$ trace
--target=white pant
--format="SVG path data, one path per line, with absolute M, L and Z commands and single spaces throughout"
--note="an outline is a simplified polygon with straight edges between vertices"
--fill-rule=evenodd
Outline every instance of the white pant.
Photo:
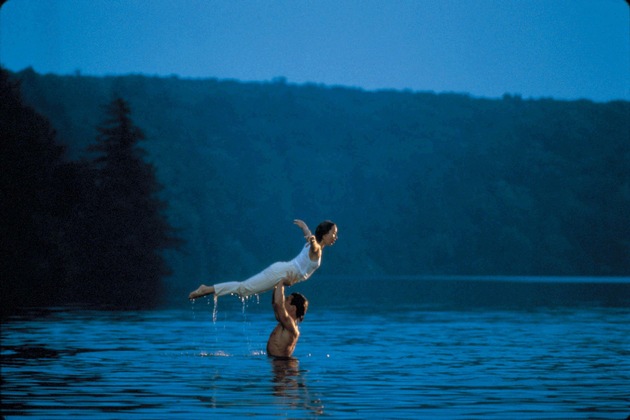
M 226 282 L 213 285 L 215 295 L 220 296 L 233 293 L 240 295 L 242 298 L 250 295 L 262 293 L 271 289 L 283 278 L 291 272 L 298 274 L 298 271 L 293 262 L 276 262 L 261 272 L 242 282 Z

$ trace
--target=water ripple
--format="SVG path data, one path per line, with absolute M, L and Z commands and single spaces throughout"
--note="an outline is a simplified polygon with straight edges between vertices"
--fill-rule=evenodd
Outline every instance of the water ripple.
M 301 327 L 302 335 L 293 361 L 272 361 L 264 353 L 267 338 L 275 322 L 270 314 L 250 303 L 251 308 L 220 309 L 215 323 L 212 305 L 193 309 L 122 313 L 75 311 L 56 311 L 37 319 L 12 319 L 2 327 L 2 413 L 8 417 L 79 418 L 104 418 L 131 415 L 152 418 L 195 418 L 212 416 L 313 418 L 321 416 L 351 418 L 599 418 L 622 419 L 630 415 L 628 385 L 630 381 L 630 311 L 619 308 L 582 308 L 528 311 L 454 311 L 410 310 L 401 315 L 384 309 L 366 312 L 312 310 Z

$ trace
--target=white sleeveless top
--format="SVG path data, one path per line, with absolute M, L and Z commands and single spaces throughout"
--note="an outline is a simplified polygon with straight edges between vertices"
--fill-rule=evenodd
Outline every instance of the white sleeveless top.
M 321 257 L 316 261 L 312 261 L 309 257 L 310 244 L 307 243 L 298 256 L 293 259 L 292 262 L 297 270 L 297 274 L 304 280 L 308 279 L 312 274 L 321 264 Z

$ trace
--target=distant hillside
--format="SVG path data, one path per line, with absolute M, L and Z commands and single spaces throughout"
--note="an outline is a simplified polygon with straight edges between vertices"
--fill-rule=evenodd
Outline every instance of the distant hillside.
M 175 272 L 172 290 L 180 294 L 203 282 L 242 279 L 272 262 L 292 258 L 300 249 L 303 239 L 291 220 L 302 217 L 313 228 L 322 219 L 333 219 L 339 226 L 339 242 L 327 250 L 319 275 L 409 274 L 630 275 L 630 102 L 595 103 L 588 101 L 525 100 L 511 95 L 494 101 L 460 95 L 388 91 L 370 92 L 348 88 L 287 84 L 283 81 L 261 83 L 134 76 L 100 77 L 39 75 L 29 70 L 14 75 L 21 80 L 24 99 L 51 120 L 74 159 L 85 155 L 86 144 L 93 143 L 103 106 L 117 94 L 129 101 L 135 123 L 146 133 L 149 159 L 156 167 L 170 206 L 170 219 L 187 241 L 186 252 L 169 255 Z

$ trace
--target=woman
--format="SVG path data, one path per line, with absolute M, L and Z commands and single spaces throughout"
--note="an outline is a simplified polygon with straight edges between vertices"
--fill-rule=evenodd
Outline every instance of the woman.
M 320 267 L 323 248 L 334 244 L 337 239 L 337 227 L 332 221 L 324 221 L 317 226 L 315 235 L 312 235 L 307 225 L 301 220 L 294 220 L 294 224 L 300 227 L 307 242 L 299 255 L 289 262 L 276 262 L 261 272 L 242 282 L 229 282 L 216 284 L 212 286 L 202 285 L 197 289 L 189 294 L 189 299 L 194 299 L 214 293 L 217 297 L 227 294 L 237 294 L 242 297 L 261 293 L 274 288 L 281 279 L 297 275 L 297 281 L 303 281 L 309 278 L 316 269 Z

